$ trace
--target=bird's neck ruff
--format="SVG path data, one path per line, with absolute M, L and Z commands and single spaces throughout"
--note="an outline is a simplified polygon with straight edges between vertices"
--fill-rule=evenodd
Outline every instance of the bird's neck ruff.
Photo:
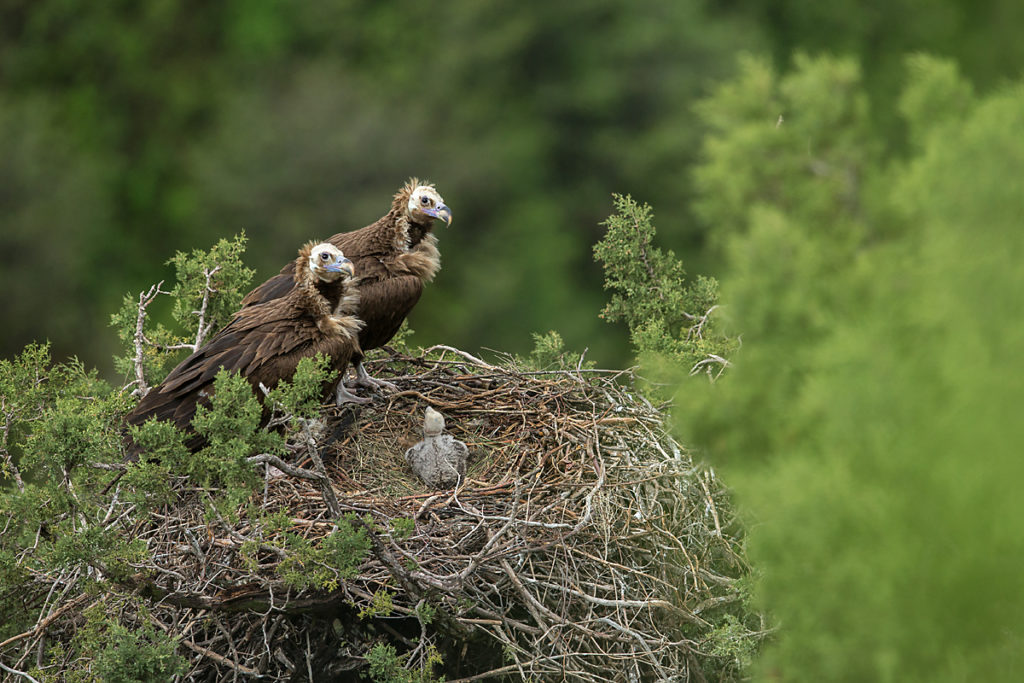
M 431 234 L 433 219 L 424 224 L 412 222 L 409 218 L 405 207 L 399 209 L 394 207 L 378 224 L 378 232 L 375 238 L 380 248 L 391 253 L 403 253 L 420 244 L 426 235 Z
M 406 251 L 410 248 L 409 232 L 410 222 L 406 214 L 404 208 L 402 213 L 395 222 L 395 227 L 392 236 L 392 247 L 395 251 L 400 253 Z
M 330 302 L 317 286 L 317 280 L 305 264 L 297 266 L 295 278 L 296 284 L 294 291 L 298 299 L 299 306 L 307 313 L 316 318 L 328 316 L 334 312 Z M 300 261 L 306 260 L 300 257 Z
M 357 341 L 359 333 L 366 323 L 356 316 L 360 299 L 359 289 L 349 280 L 345 280 L 341 291 L 341 295 L 333 312 L 328 318 L 330 322 L 326 322 L 322 324 L 318 321 L 321 330 L 327 332 L 326 325 L 333 334 L 338 334 L 352 341 Z
M 330 315 L 333 311 L 330 303 L 317 286 L 318 279 L 310 267 L 309 258 L 316 243 L 311 240 L 301 248 L 295 261 L 294 276 L 295 287 L 293 291 L 298 299 L 298 305 L 306 312 L 317 318 Z
M 399 191 L 394 194 L 392 207 L 388 214 L 387 225 L 392 226 L 391 245 L 396 252 L 403 252 L 417 245 L 426 234 L 430 233 L 433 225 L 433 219 L 429 219 L 424 223 L 416 223 L 410 220 L 408 209 L 409 201 L 414 191 L 419 187 L 435 187 L 427 182 L 422 182 L 417 178 L 413 177 L 408 180 Z
M 332 283 L 320 281 L 309 268 L 309 255 L 314 244 L 311 242 L 303 247 L 296 260 L 294 274 L 295 286 L 291 293 L 295 304 L 303 313 L 313 318 L 322 333 L 332 336 L 340 336 L 350 340 L 355 340 L 364 323 L 355 316 L 359 300 L 358 288 L 347 277 Z

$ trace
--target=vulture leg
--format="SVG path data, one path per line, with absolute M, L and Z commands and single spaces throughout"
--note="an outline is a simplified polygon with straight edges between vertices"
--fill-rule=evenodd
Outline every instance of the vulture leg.
M 354 361 L 353 365 L 355 365 L 356 375 L 355 385 L 377 391 L 383 389 L 394 392 L 398 390 L 397 385 L 388 381 L 374 378 L 370 376 L 363 366 L 362 361 Z
M 368 404 L 373 401 L 370 399 L 357 396 L 349 392 L 345 386 L 343 381 L 339 381 L 335 393 L 336 405 L 340 406 L 347 403 L 364 404 Z

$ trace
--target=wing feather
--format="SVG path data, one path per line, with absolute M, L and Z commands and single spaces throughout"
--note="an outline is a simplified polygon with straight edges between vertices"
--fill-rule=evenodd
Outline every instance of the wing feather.
M 159 386 L 152 389 L 126 417 L 127 424 L 138 425 L 151 418 L 170 421 L 183 430 L 191 432 L 191 422 L 199 404 L 208 405 L 216 375 L 222 368 L 239 373 L 249 381 L 257 397 L 262 401 L 262 393 L 257 390 L 260 382 L 272 389 L 282 379 L 291 379 L 300 359 L 321 352 L 328 353 L 336 370 L 344 370 L 351 357 L 355 342 L 343 336 L 322 331 L 298 300 L 300 296 L 297 293 L 245 308 L 204 346 L 179 363 Z M 204 445 L 202 437 L 194 436 L 186 442 L 195 451 Z M 324 397 L 328 396 L 336 382 L 333 378 L 324 389 Z M 130 455 L 137 456 L 138 450 L 130 444 Z

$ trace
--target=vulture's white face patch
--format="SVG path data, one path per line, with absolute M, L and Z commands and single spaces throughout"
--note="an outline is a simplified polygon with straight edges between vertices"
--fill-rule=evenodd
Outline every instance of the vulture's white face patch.
M 442 220 L 449 225 L 451 221 L 451 210 L 445 205 L 442 196 L 431 186 L 418 186 L 411 195 L 407 207 L 409 218 L 416 223 L 427 223 L 434 218 Z
M 332 282 L 345 275 L 351 277 L 355 272 L 352 264 L 337 247 L 330 243 L 320 243 L 312 249 L 309 258 L 309 267 L 311 272 L 322 281 Z

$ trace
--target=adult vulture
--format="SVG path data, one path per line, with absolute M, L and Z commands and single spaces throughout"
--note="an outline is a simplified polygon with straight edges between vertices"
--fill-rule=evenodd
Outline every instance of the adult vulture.
M 323 353 L 332 359 L 332 369 L 341 375 L 358 347 L 358 333 L 363 323 L 354 315 L 358 301 L 358 292 L 354 286 L 352 262 L 333 244 L 310 242 L 302 247 L 291 268 L 295 286 L 284 296 L 242 308 L 215 336 L 171 371 L 159 386 L 152 389 L 126 417 L 127 424 L 138 425 L 151 418 L 173 422 L 182 430 L 193 433 L 186 443 L 193 452 L 205 445 L 204 439 L 193 432 L 191 424 L 198 403 L 208 404 L 216 374 L 222 369 L 238 372 L 248 380 L 258 398 L 264 400 L 260 385 L 272 390 L 281 379 L 292 379 L 300 359 Z M 334 395 L 336 380 L 332 380 L 324 389 L 324 398 Z M 131 442 L 128 456 L 136 460 L 140 449 Z
M 328 241 L 342 250 L 354 264 L 360 298 L 358 316 L 365 324 L 359 335 L 359 347 L 351 360 L 356 372 L 358 385 L 373 389 L 385 386 L 393 389 L 394 385 L 369 376 L 362 364 L 363 352 L 382 346 L 393 337 L 422 294 L 424 284 L 432 279 L 441 266 L 436 236 L 431 232 L 434 220 L 439 219 L 450 225 L 453 214 L 432 184 L 411 178 L 394 196 L 390 211 L 373 223 L 358 230 L 333 235 Z M 259 305 L 288 294 L 294 286 L 294 272 L 289 265 L 248 294 L 243 300 L 243 306 Z M 337 386 L 337 401 L 369 402 L 349 394 L 340 381 Z

